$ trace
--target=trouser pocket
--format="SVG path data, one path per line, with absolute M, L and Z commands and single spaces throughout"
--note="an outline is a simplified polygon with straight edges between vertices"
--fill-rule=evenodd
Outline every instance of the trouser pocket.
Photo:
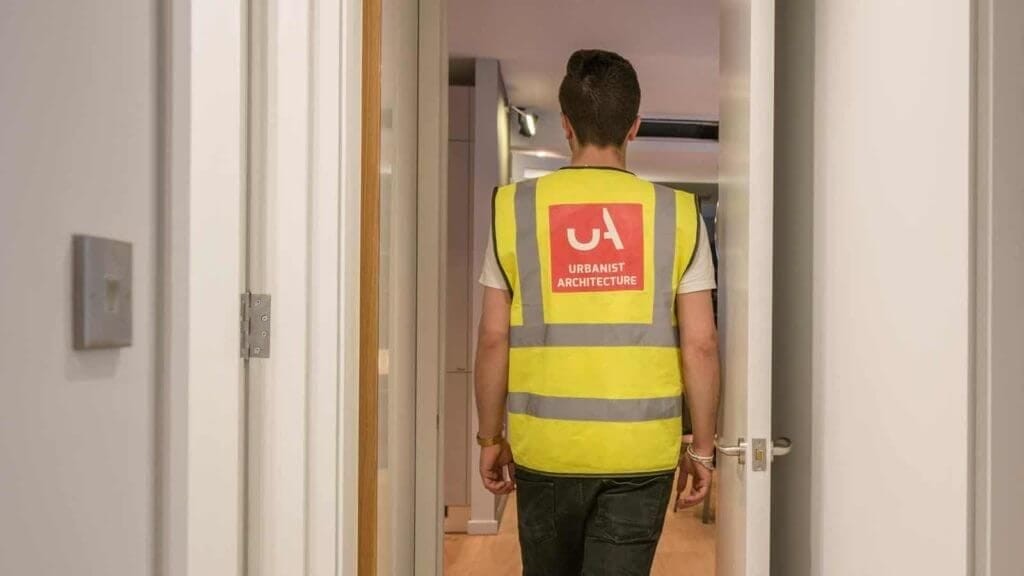
M 615 544 L 627 544 L 656 542 L 660 536 L 672 486 L 673 476 L 669 474 L 649 477 L 607 480 L 604 488 L 598 496 L 594 513 L 587 536 Z
M 555 491 L 554 482 L 532 478 L 520 473 L 516 480 L 516 489 L 518 520 L 520 539 L 524 545 L 544 542 L 552 539 L 556 536 L 555 513 Z

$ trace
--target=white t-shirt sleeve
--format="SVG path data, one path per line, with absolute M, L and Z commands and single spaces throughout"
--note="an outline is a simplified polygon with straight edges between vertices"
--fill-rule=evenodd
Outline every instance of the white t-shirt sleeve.
M 504 276 L 496 257 L 493 242 L 493 233 L 488 236 L 488 243 L 484 257 L 481 275 L 478 282 L 483 286 L 507 291 L 508 289 Z
M 692 260 L 681 281 L 678 292 L 680 294 L 711 290 L 716 289 L 715 271 L 709 237 L 702 217 L 699 223 L 698 242 Z M 508 287 L 495 255 L 492 233 L 488 239 L 488 245 L 484 257 L 479 283 L 483 286 L 507 291 Z
M 678 294 L 683 294 L 716 289 L 716 278 L 711 246 L 707 230 L 703 218 L 699 218 L 699 229 L 697 245 L 689 267 L 684 274 L 678 290 Z

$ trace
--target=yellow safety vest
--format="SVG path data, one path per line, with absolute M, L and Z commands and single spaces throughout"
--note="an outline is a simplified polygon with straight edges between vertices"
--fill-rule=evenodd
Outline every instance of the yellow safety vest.
M 696 195 L 649 183 L 627 172 L 606 168 L 564 169 L 543 177 L 497 188 L 493 203 L 494 250 L 511 292 L 508 416 L 509 440 L 516 464 L 538 472 L 569 475 L 631 475 L 674 470 L 677 465 L 680 447 L 683 386 L 676 311 L 676 292 L 696 247 L 700 218 Z

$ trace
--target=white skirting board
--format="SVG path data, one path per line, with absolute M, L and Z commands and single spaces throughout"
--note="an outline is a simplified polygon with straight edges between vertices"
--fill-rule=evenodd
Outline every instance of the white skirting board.
M 472 535 L 494 535 L 498 533 L 500 525 L 498 520 L 470 520 L 467 524 L 467 534 Z

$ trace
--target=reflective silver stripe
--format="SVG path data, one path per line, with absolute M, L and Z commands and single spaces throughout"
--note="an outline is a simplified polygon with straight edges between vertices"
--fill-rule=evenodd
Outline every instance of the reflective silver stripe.
M 516 254 L 521 294 L 520 298 L 523 309 L 523 322 L 525 326 L 538 326 L 544 324 L 542 290 L 537 237 L 536 212 L 536 178 L 517 183 L 514 194 L 514 201 L 516 224 Z
M 547 346 L 556 347 L 591 346 L 596 347 L 623 347 L 628 346 L 651 347 L 679 347 L 679 332 L 670 322 L 652 325 L 640 324 L 553 324 L 534 326 L 512 327 L 510 334 L 510 347 L 514 348 Z
M 670 188 L 655 184 L 654 259 L 655 263 L 654 284 L 654 306 L 653 323 L 659 327 L 668 326 L 671 330 L 673 305 L 676 284 L 672 277 L 674 269 L 676 245 L 676 192 Z
M 517 183 L 514 198 L 516 224 L 516 254 L 520 285 L 520 298 L 523 316 L 523 325 L 510 327 L 510 347 L 571 346 L 606 346 L 679 347 L 679 335 L 671 323 L 676 284 L 673 278 L 676 243 L 676 194 L 674 190 L 655 184 L 654 224 L 653 319 L 652 325 L 634 324 L 544 324 L 543 293 L 537 235 L 536 188 L 537 179 Z
M 613 399 L 579 398 L 544 396 L 530 393 L 516 392 L 508 394 L 507 407 L 509 413 L 532 416 L 537 418 L 578 421 L 615 422 L 642 422 L 668 419 L 680 417 L 682 413 L 682 396 L 640 399 Z

